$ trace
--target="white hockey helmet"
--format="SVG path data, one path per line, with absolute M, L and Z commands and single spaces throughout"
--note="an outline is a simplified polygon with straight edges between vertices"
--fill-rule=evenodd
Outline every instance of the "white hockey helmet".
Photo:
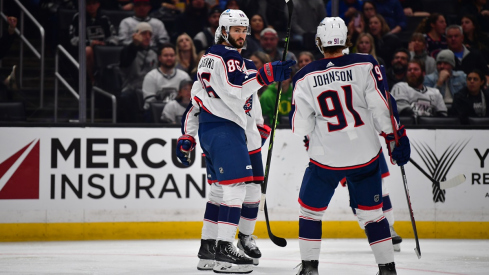
M 327 17 L 322 20 L 317 28 L 316 40 L 316 44 L 320 51 L 323 52 L 322 47 L 340 46 L 345 46 L 347 39 L 347 27 L 344 21 L 339 17 Z M 321 42 L 319 42 L 317 38 L 319 38 Z
M 225 41 L 229 43 L 228 39 L 229 35 L 230 27 L 233 26 L 242 26 L 247 27 L 247 34 L 250 35 L 249 19 L 243 11 L 239 10 L 228 9 L 221 13 L 219 20 L 219 26 L 216 30 L 215 35 L 215 42 L 216 44 L 221 36 Z M 225 35 L 222 35 L 222 30 L 223 26 L 225 30 Z

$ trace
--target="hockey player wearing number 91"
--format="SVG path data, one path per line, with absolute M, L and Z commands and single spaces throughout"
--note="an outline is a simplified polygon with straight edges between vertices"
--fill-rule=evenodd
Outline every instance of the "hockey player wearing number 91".
M 293 95 L 291 117 L 292 131 L 299 136 L 309 136 L 309 151 L 310 163 L 305 172 L 299 194 L 300 213 L 299 220 L 299 241 L 302 263 L 298 274 L 318 274 L 318 263 L 320 251 L 322 227 L 321 221 L 340 179 L 346 178 L 350 194 L 356 201 L 355 210 L 360 223 L 364 224 L 367 237 L 379 268 L 379 274 L 396 274 L 393 249 L 389 224 L 382 211 L 382 196 L 381 173 L 379 167 L 379 156 L 383 151 L 377 135 L 382 133 L 389 145 L 394 138 L 388 104 L 382 80 L 382 75 L 378 64 L 372 56 L 360 54 L 343 55 L 342 50 L 352 44 L 347 38 L 347 28 L 343 20 L 337 16 L 323 19 L 317 29 L 317 45 L 325 59 L 314 61 L 301 69 L 293 78 Z M 404 128 L 400 127 L 396 108 L 392 109 L 397 122 L 396 129 L 400 137 L 400 145 L 394 148 L 389 154 L 399 165 L 403 165 L 409 161 L 410 147 Z M 395 108 L 395 100 L 390 100 Z
M 246 182 L 253 181 L 253 170 L 248 151 L 245 132 L 247 126 L 248 114 L 242 107 L 249 104 L 248 100 L 258 89 L 275 81 L 281 81 L 290 77 L 291 68 L 296 61 L 274 62 L 265 64 L 258 72 L 248 72 L 239 51 L 245 44 L 246 36 L 249 32 L 249 21 L 246 15 L 241 11 L 228 9 L 221 14 L 215 38 L 216 45 L 210 47 L 200 61 L 198 67 L 197 75 L 201 84 L 194 84 L 191 92 L 192 103 L 188 108 L 190 114 L 193 107 L 201 110 L 198 116 L 199 123 L 198 132 L 201 147 L 205 155 L 208 169 L 214 171 L 215 180 L 222 189 L 222 201 L 218 210 L 217 233 L 217 244 L 215 248 L 215 259 L 216 263 L 213 269 L 216 273 L 251 273 L 253 260 L 238 253 L 236 247 L 232 244 L 234 240 L 241 214 L 241 208 L 246 196 Z M 184 131 L 177 142 L 176 155 L 184 164 L 189 165 L 188 154 L 196 145 L 195 138 Z M 182 128 L 186 128 L 186 118 L 184 116 Z

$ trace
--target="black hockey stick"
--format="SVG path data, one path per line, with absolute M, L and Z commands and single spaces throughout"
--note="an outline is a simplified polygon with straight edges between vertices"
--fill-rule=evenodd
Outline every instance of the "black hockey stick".
M 421 258 L 421 254 L 417 232 L 416 225 L 412 208 L 411 203 L 408 186 L 404 166 L 400 166 L 402 176 L 403 180 L 407 203 L 408 205 L 410 217 L 415 239 L 416 246 L 414 250 L 419 260 Z M 393 112 L 393 108 L 390 99 L 390 95 L 387 81 L 386 74 L 384 66 L 380 66 L 383 79 L 384 88 L 385 88 L 386 99 L 388 104 L 391 122 L 396 146 L 400 145 L 399 144 L 399 137 L 397 131 L 397 123 L 394 117 Z M 386 145 L 390 147 L 390 144 Z
M 424 175 L 431 181 L 441 189 L 443 190 L 457 186 L 464 182 L 466 178 L 464 174 L 460 174 L 452 178 L 445 181 L 441 181 L 439 182 L 432 178 L 424 169 L 411 158 L 410 157 L 410 162 Z
M 260 204 L 260 210 L 265 211 L 265 218 L 269 237 L 276 246 L 284 247 L 287 245 L 287 241 L 283 238 L 274 235 L 271 231 L 269 222 L 267 206 L 266 201 L 266 192 L 268 183 L 270 166 L 272 153 L 273 149 L 275 130 L 277 124 L 278 112 L 278 107 L 282 90 L 282 82 L 278 83 L 277 91 L 278 91 L 275 103 L 275 110 L 273 118 L 270 136 L 270 140 L 269 144 L 266 164 L 265 168 L 265 172 L 264 181 L 261 187 L 262 194 Z M 293 0 L 285 0 L 288 10 L 288 24 L 282 61 L 286 60 L 290 38 L 291 23 L 291 19 L 293 11 Z

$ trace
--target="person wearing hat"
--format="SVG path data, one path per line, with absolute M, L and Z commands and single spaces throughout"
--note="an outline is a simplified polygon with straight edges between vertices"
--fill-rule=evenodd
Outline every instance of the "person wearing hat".
M 281 61 L 284 49 L 278 47 L 279 38 L 277 32 L 272 28 L 264 28 L 260 34 L 260 45 L 264 52 L 268 54 L 272 61 Z M 295 56 L 292 52 L 288 51 L 286 56 L 286 60 L 292 60 L 296 61 L 297 60 Z
M 219 18 L 222 12 L 222 10 L 216 5 L 209 10 L 208 17 L 208 27 L 205 28 L 200 32 L 193 38 L 196 48 L 197 52 L 199 52 L 206 49 L 214 44 L 214 38 L 216 29 L 219 27 Z
M 151 40 L 153 31 L 151 25 L 146 22 L 140 22 L 135 27 L 135 31 L 132 35 L 132 42 L 124 47 L 121 53 L 119 66 L 121 70 L 123 78 L 123 86 L 121 94 L 121 108 L 117 108 L 122 111 L 124 111 L 119 117 L 121 122 L 139 122 L 138 115 L 141 106 L 138 106 L 137 94 L 142 92 L 142 86 L 145 75 L 153 69 L 157 67 L 158 57 L 155 51 L 150 49 Z
M 190 102 L 191 96 L 191 89 L 194 81 L 188 80 L 182 80 L 179 85 L 178 93 L 175 99 L 167 103 L 164 108 L 161 115 L 161 119 L 163 122 L 175 124 L 180 124 L 178 117 L 183 115 L 186 109 Z
M 122 20 L 119 26 L 119 42 L 124 45 L 129 45 L 132 41 L 132 37 L 136 29 L 136 26 L 141 22 L 146 22 L 151 26 L 152 30 L 152 37 L 150 47 L 156 50 L 158 47 L 158 45 L 169 42 L 169 36 L 167 31 L 164 25 L 159 19 L 153 18 L 148 15 L 152 7 L 151 8 L 150 0 L 133 0 L 134 4 L 133 11 L 134 9 L 134 16 L 128 17 Z
M 450 104 L 453 102 L 453 98 L 454 94 L 462 89 L 466 86 L 466 80 L 465 82 L 466 74 L 462 71 L 454 71 L 455 63 L 455 58 L 454 53 L 450 50 L 446 49 L 439 52 L 436 59 L 436 71 L 426 76 L 424 81 L 424 85 L 428 87 L 432 87 L 438 89 L 442 95 L 446 104 Z

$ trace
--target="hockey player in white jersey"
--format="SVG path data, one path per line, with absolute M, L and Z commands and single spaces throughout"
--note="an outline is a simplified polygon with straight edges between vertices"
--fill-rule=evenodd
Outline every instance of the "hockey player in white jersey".
M 216 264 L 213 270 L 217 273 L 247 273 L 252 272 L 252 259 L 239 254 L 233 242 L 242 211 L 241 208 L 246 196 L 246 182 L 253 181 L 253 170 L 246 142 L 245 130 L 247 125 L 247 114 L 243 109 L 251 95 L 261 87 L 276 81 L 281 81 L 288 78 L 295 61 L 278 62 L 268 63 L 256 73 L 246 73 L 246 66 L 238 50 L 244 46 L 246 37 L 249 32 L 249 20 L 241 10 L 226 10 L 221 14 L 218 28 L 216 32 L 216 45 L 210 47 L 199 62 L 197 75 L 202 86 L 193 85 L 192 98 L 193 106 L 200 109 L 198 134 L 201 147 L 206 157 L 206 164 L 214 173 L 215 179 L 222 189 L 222 201 L 219 207 L 217 229 L 217 243 L 215 255 Z M 185 156 L 196 144 L 193 135 L 184 135 L 177 141 L 177 156 L 185 163 Z
M 379 167 L 379 156 L 383 151 L 377 135 L 382 133 L 389 145 L 394 137 L 385 91 L 382 82 L 383 78 L 378 64 L 372 56 L 359 54 L 343 55 L 342 50 L 351 45 L 347 37 L 347 28 L 341 17 L 324 18 L 318 27 L 316 44 L 325 57 L 305 66 L 293 77 L 293 107 L 291 112 L 292 130 L 298 136 L 310 136 L 308 153 L 310 158 L 309 166 L 305 172 L 299 195 L 300 212 L 299 221 L 299 240 L 302 264 L 298 274 L 318 274 L 318 264 L 321 242 L 321 221 L 340 179 L 346 178 L 350 194 L 354 198 L 357 217 L 364 226 L 372 250 L 379 268 L 379 274 L 396 274 L 391 236 L 388 222 L 382 212 L 382 194 L 381 175 Z M 400 145 L 392 149 L 389 155 L 400 165 L 407 163 L 410 155 L 410 146 L 404 128 L 397 123 L 396 130 L 400 137 Z M 397 108 L 393 108 L 394 114 L 398 122 Z

